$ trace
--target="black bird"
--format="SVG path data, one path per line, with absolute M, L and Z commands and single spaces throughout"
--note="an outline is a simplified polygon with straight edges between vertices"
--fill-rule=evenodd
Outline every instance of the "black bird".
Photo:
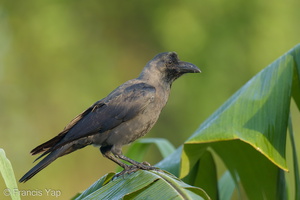
M 128 144 L 145 135 L 153 126 L 156 122 L 163 108 L 166 104 L 169 96 L 171 86 L 173 82 L 182 75 L 186 73 L 197 73 L 202 72 L 194 65 L 187 62 L 180 61 L 175 52 L 165 52 L 157 55 L 151 60 L 146 65 L 138 78 L 127 81 L 113 91 L 106 97 L 98 101 L 86 110 L 74 118 L 64 129 L 64 130 L 55 137 L 33 149 L 31 155 L 42 153 L 36 160 L 40 159 L 41 157 L 46 156 L 35 166 L 24 175 L 19 181 L 25 182 L 58 158 L 79 149 L 92 144 L 100 147 L 101 153 L 106 157 L 119 165 L 124 169 L 123 173 L 140 169 L 150 170 L 155 169 L 146 162 L 140 163 L 126 157 L 122 153 L 122 146 Z M 126 161 L 133 165 L 127 165 L 118 159 Z

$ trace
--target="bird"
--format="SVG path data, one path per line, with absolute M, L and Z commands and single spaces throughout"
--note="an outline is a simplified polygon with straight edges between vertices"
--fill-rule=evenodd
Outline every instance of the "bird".
M 157 121 L 161 112 L 168 100 L 172 83 L 178 78 L 187 73 L 201 73 L 200 69 L 192 63 L 180 61 L 176 52 L 164 52 L 158 54 L 151 60 L 146 65 L 138 77 L 128 81 L 118 87 L 114 90 L 106 97 L 96 102 L 80 114 L 75 117 L 58 135 L 33 149 L 30 153 L 33 155 L 41 154 L 35 161 L 44 158 L 25 174 L 18 182 L 26 182 L 47 166 L 58 158 L 85 147 L 89 145 L 100 146 L 100 151 L 102 155 L 119 165 L 124 169 L 120 174 L 140 170 L 150 170 L 157 169 L 146 162 L 141 163 L 127 157 L 122 154 L 122 146 L 129 144 L 148 133 Z M 122 160 L 131 164 L 125 164 Z

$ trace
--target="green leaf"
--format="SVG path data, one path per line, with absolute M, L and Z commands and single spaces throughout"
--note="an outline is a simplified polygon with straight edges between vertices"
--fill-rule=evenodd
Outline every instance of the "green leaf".
M 190 172 L 188 176 L 187 176 L 183 179 L 182 180 L 194 186 L 199 187 L 205 190 L 206 193 L 213 199 L 218 199 L 218 184 L 216 166 L 214 160 L 210 151 L 205 151 L 207 152 L 204 152 L 201 158 L 193 168 Z
M 292 56 L 288 54 L 277 60 L 254 77 L 237 92 L 219 109 L 205 122 L 204 122 L 196 132 L 185 144 L 203 143 L 223 140 L 233 140 L 237 139 L 246 142 L 265 155 L 268 159 L 279 167 L 287 171 L 285 159 L 285 155 L 286 133 L 290 104 L 294 62 Z
M 109 173 L 107 174 L 102 177 L 97 181 L 81 194 L 72 198 L 73 199 L 82 199 L 86 197 L 103 186 L 104 185 L 108 183 L 113 177 L 116 174 L 114 173 Z
M 215 142 L 211 146 L 223 161 L 230 173 L 237 186 L 240 182 L 241 183 L 249 199 L 253 199 L 257 200 L 264 199 L 277 199 L 277 191 L 279 190 L 277 182 L 279 179 L 279 173 L 281 169 L 268 160 L 265 156 L 255 149 L 250 145 L 244 142 L 237 140 L 233 140 L 231 141 Z
M 116 178 L 112 178 L 111 175 L 105 176 L 92 185 L 89 189 L 80 196 L 76 198 L 76 200 L 87 199 L 192 199 L 210 199 L 206 193 L 201 189 L 187 184 L 179 180 L 178 178 L 167 172 L 159 171 L 151 170 L 153 171 L 140 170 L 134 173 L 124 175 Z M 110 181 L 105 184 L 103 180 Z
M 7 187 L 3 192 L 5 196 L 9 196 L 14 200 L 20 200 L 20 196 L 19 192 L 15 192 L 13 191 L 18 191 L 18 189 L 15 177 L 12 166 L 10 162 L 7 158 L 4 150 L 0 148 L 0 171 L 5 183 Z

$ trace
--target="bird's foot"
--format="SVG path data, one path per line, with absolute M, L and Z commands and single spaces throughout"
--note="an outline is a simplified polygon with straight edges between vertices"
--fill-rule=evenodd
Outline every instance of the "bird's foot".
M 127 165 L 126 168 L 122 171 L 118 173 L 113 177 L 116 178 L 125 174 L 130 174 L 135 172 L 141 169 L 144 170 L 158 170 L 159 168 L 151 166 L 148 162 L 142 162 L 144 163 L 140 163 L 137 165 Z
M 115 178 L 121 176 L 125 174 L 130 174 L 139 170 L 141 168 L 136 167 L 138 166 L 132 165 L 128 165 L 124 170 L 118 173 L 113 177 Z

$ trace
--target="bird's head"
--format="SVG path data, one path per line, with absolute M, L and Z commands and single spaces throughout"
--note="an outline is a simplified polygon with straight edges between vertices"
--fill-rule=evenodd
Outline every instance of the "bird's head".
M 170 84 L 175 80 L 184 74 L 189 73 L 199 73 L 201 72 L 199 68 L 193 64 L 188 62 L 180 61 L 176 52 L 165 52 L 157 55 L 151 60 L 149 61 L 143 70 L 139 78 L 150 79 L 157 81 L 163 80 Z

